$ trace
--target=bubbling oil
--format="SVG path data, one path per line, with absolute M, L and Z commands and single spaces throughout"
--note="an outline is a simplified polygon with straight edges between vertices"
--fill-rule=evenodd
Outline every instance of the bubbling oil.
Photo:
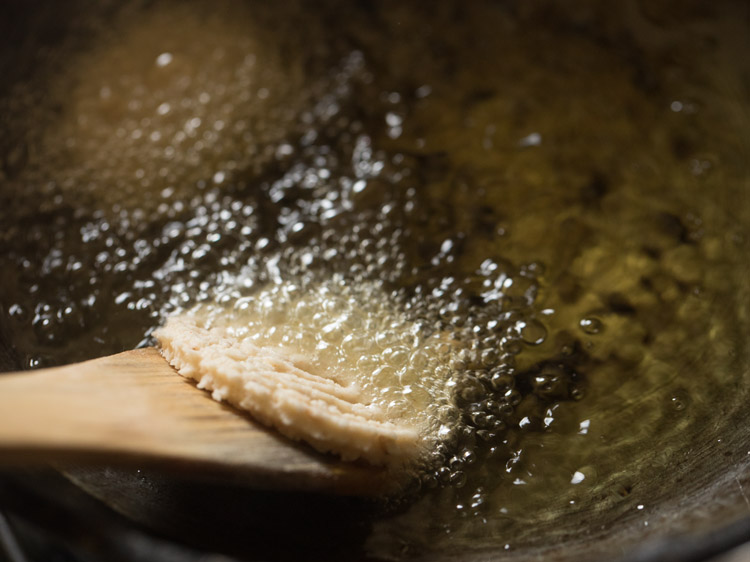
M 317 357 L 323 344 L 336 351 L 324 358 L 354 371 L 374 400 L 397 417 L 413 414 L 426 421 L 438 444 L 425 460 L 420 486 L 463 486 L 480 447 L 501 438 L 521 397 L 514 380 L 515 357 L 524 346 L 543 343 L 547 332 L 533 311 L 538 265 L 518 268 L 504 260 L 482 259 L 470 276 L 456 277 L 450 270 L 463 243 L 463 233 L 435 241 L 422 204 L 427 182 L 418 176 L 419 156 L 376 147 L 373 134 L 398 139 L 402 94 L 374 95 L 368 85 L 373 75 L 359 50 L 332 59 L 324 72 L 306 68 L 304 56 L 283 58 L 279 44 L 264 43 L 259 21 L 273 16 L 197 3 L 195 10 L 157 5 L 144 21 L 125 10 L 115 22 L 120 32 L 78 55 L 68 71 L 51 78 L 52 98 L 65 107 L 58 118 L 43 119 L 24 171 L 6 182 L 15 196 L 8 212 L 21 218 L 6 236 L 8 257 L 20 267 L 9 268 L 9 314 L 29 368 L 71 362 L 91 354 L 151 343 L 150 332 L 168 316 L 196 307 L 215 322 L 235 322 L 239 333 L 272 345 L 289 344 Z M 29 96 L 29 115 L 44 116 L 44 103 L 22 89 L 19 97 Z M 42 215 L 23 202 L 42 197 Z M 59 234 L 49 238 L 47 217 L 53 217 Z M 337 310 L 356 305 L 365 317 Z M 306 292 L 301 300 L 293 302 L 293 289 Z M 45 255 L 37 270 L 33 255 Z
M 150 8 L 119 11 L 106 37 L 94 23 L 93 46 L 62 45 L 67 65 L 18 83 L 0 102 L 12 119 L 4 135 L 13 142 L 2 161 L 0 268 L 4 317 L 21 360 L 28 367 L 55 365 L 153 343 L 149 335 L 167 316 L 197 309 L 217 323 L 237 324 L 237 333 L 276 345 L 291 345 L 355 371 L 394 415 L 401 415 L 405 388 L 424 393 L 425 415 L 439 436 L 408 499 L 374 521 L 365 549 L 371 556 L 398 559 L 440 550 L 458 553 L 484 548 L 516 549 L 575 537 L 581 527 L 634 520 L 647 523 L 652 490 L 648 474 L 665 470 L 679 478 L 697 465 L 689 453 L 732 379 L 746 391 L 747 272 L 746 137 L 729 134 L 748 122 L 746 106 L 732 102 L 743 89 L 741 74 L 726 66 L 736 33 L 727 14 L 714 13 L 708 50 L 693 40 L 700 9 L 669 11 L 667 2 L 625 4 L 611 13 L 587 2 L 571 15 L 547 3 L 444 5 L 432 10 L 391 5 L 373 10 L 325 4 L 314 14 L 290 3 L 282 8 L 191 2 L 189 8 L 157 2 Z
M 431 326 L 408 320 L 396 295 L 388 294 L 380 284 L 372 282 L 346 283 L 340 274 L 319 283 L 312 283 L 305 277 L 297 283 L 285 281 L 267 286 L 251 295 L 237 299 L 229 306 L 218 306 L 211 303 L 193 308 L 185 320 L 207 330 L 218 329 L 238 343 L 248 341 L 258 348 L 283 350 L 300 359 L 308 370 L 356 393 L 357 401 L 393 424 L 417 432 L 416 450 L 406 455 L 409 460 L 424 464 L 424 459 L 413 459 L 433 449 L 438 440 L 454 432 L 460 415 L 453 401 L 456 373 L 451 367 L 459 344 Z M 352 439 L 367 440 L 366 436 L 353 435 Z M 397 462 L 403 465 L 403 459 L 397 457 Z

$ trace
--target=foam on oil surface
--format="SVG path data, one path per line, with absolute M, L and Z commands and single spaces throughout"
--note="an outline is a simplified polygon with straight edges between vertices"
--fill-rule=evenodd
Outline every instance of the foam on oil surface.
M 225 327 L 234 337 L 250 340 L 258 346 L 284 347 L 292 349 L 323 370 L 323 374 L 345 385 L 355 384 L 366 398 L 367 402 L 385 411 L 388 418 L 433 431 L 439 426 L 439 410 L 451 404 L 449 362 L 457 350 L 445 335 L 410 319 L 404 314 L 401 304 L 374 282 L 348 283 L 339 275 L 330 280 L 311 287 L 287 282 L 268 287 L 251 296 L 236 300 L 231 310 L 209 307 L 204 316 L 204 325 Z
M 221 184 L 237 170 L 259 169 L 274 157 L 275 150 L 296 119 L 301 102 L 314 86 L 304 84 L 300 58 L 284 57 L 275 44 L 266 40 L 261 11 L 220 2 L 182 6 L 155 6 L 146 17 L 125 13 L 113 21 L 112 34 L 90 51 L 77 55 L 55 87 L 66 90 L 58 94 L 62 107 L 59 117 L 48 124 L 37 155 L 47 169 L 57 167 L 54 177 L 57 187 L 73 196 L 94 196 L 100 205 L 118 204 L 148 212 L 159 204 L 194 191 L 196 183 Z
M 400 302 L 374 282 L 347 283 L 339 275 L 319 284 L 295 284 L 288 281 L 266 287 L 249 296 L 238 299 L 231 308 L 207 304 L 171 319 L 155 333 L 167 358 L 183 375 L 197 379 L 201 388 L 211 389 L 215 398 L 249 410 L 255 416 L 293 438 L 303 439 L 322 451 L 332 451 L 349 460 L 363 458 L 375 464 L 401 465 L 418 463 L 443 437 L 451 433 L 460 414 L 453 397 L 457 373 L 450 367 L 459 345 L 445 334 L 407 318 Z

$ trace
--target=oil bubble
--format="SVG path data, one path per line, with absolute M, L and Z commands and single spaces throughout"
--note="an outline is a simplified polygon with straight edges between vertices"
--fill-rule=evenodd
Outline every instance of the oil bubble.
M 582 331 L 587 334 L 591 335 L 595 335 L 599 334 L 604 330 L 604 326 L 601 320 L 595 317 L 586 317 L 580 320 L 579 325 Z

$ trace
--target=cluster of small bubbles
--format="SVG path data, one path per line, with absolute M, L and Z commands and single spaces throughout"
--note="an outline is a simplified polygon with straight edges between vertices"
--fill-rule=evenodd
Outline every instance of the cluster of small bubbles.
M 537 268 L 515 268 L 507 263 L 485 259 L 469 278 L 444 277 L 427 281 L 416 288 L 407 308 L 411 314 L 427 319 L 462 345 L 452 353 L 445 366 L 450 374 L 449 384 L 459 419 L 440 428 L 440 442 L 426 462 L 421 479 L 422 488 L 451 487 L 459 491 L 477 479 L 477 467 L 485 464 L 488 458 L 509 456 L 508 431 L 544 429 L 543 418 L 551 419 L 551 409 L 558 401 L 573 399 L 581 379 L 570 366 L 575 359 L 539 363 L 531 369 L 517 370 L 517 357 L 525 348 L 540 346 L 547 338 L 547 328 L 532 310 L 538 286 L 535 275 L 544 271 L 540 263 Z M 470 503 L 463 493 L 457 503 L 466 507 Z M 522 415 L 519 411 L 522 402 L 528 402 Z M 478 503 L 482 504 L 484 491 L 480 491 Z M 530 416 L 535 420 L 533 424 L 525 422 Z
M 551 400 L 556 400 L 569 398 L 572 390 L 572 380 L 575 376 L 565 364 L 559 363 L 547 362 L 532 370 L 529 377 L 533 391 L 536 395 Z
M 269 283 L 250 295 L 236 299 L 230 308 L 210 302 L 199 306 L 193 311 L 206 325 L 226 327 L 234 336 L 249 339 L 259 346 L 290 348 L 343 385 L 356 385 L 366 403 L 386 413 L 389 420 L 421 429 L 428 443 L 433 443 L 437 427 L 458 417 L 451 399 L 449 379 L 452 371 L 446 370 L 446 378 L 431 375 L 447 364 L 460 345 L 436 329 L 415 330 L 413 321 L 404 313 L 398 292 L 388 292 L 382 282 L 360 280 L 354 284 L 338 273 L 320 280 L 314 271 L 293 281 L 286 279 L 277 283 Z M 448 476 L 450 483 L 460 484 L 462 476 L 454 469 Z M 436 349 L 446 344 L 451 348 L 446 357 L 438 353 Z
M 55 362 L 71 362 L 84 357 L 97 347 L 101 354 L 149 342 L 147 335 L 160 320 L 197 302 L 229 300 L 280 275 L 279 262 L 289 269 L 300 263 L 307 269 L 321 265 L 307 259 L 317 251 L 322 262 L 339 253 L 335 246 L 322 253 L 313 238 L 316 224 L 326 224 L 352 207 L 347 198 L 356 175 L 350 167 L 351 153 L 345 138 L 359 124 L 343 120 L 313 143 L 298 130 L 319 131 L 330 117 L 327 105 L 351 103 L 348 84 L 362 68 L 362 56 L 355 51 L 332 69 L 328 76 L 318 77 L 314 88 L 332 90 L 322 101 L 300 113 L 296 127 L 282 120 L 274 124 L 289 137 L 278 149 L 274 169 L 257 178 L 252 168 L 242 170 L 243 180 L 230 179 L 211 156 L 201 157 L 201 176 L 212 180 L 145 190 L 144 196 L 158 195 L 153 205 L 141 197 L 129 197 L 128 190 L 111 189 L 110 185 L 71 176 L 66 168 L 42 170 L 29 166 L 28 175 L 18 179 L 30 182 L 3 212 L 9 226 L 1 241 L 9 278 L 7 297 L 17 331 L 34 351 L 27 354 L 39 358 L 47 348 L 55 348 Z M 160 70 L 178 62 L 177 54 L 161 53 L 154 63 Z M 250 103 L 236 98 L 233 105 L 239 111 L 258 112 Z M 70 342 L 80 335 L 88 345 L 76 349 Z M 253 65 L 249 53 L 235 72 Z M 54 181 L 37 181 L 46 172 L 53 172 Z M 291 191 L 279 194 L 278 185 L 288 184 Z M 89 138 L 80 131 L 71 134 L 72 138 Z M 176 161 L 171 167 L 178 171 L 185 167 Z M 107 315 L 114 315 L 118 322 L 106 322 Z M 235 47 L 241 50 L 250 48 L 242 42 Z M 230 98 L 239 92 L 223 90 Z M 131 339 L 141 330 L 141 341 Z M 220 110 L 206 106 L 208 113 Z M 90 167 L 75 167 L 77 173 Z M 84 85 L 80 99 L 86 100 Z M 33 204 L 41 198 L 41 209 Z M 116 168 L 107 172 L 119 176 Z M 317 178 L 315 187 L 308 181 Z M 237 139 L 227 141 L 239 146 Z M 121 150 L 108 151 L 116 156 Z
M 34 315 L 31 323 L 37 337 L 42 344 L 52 345 L 64 343 L 67 338 L 84 328 L 83 312 L 75 302 L 67 302 L 60 306 L 55 306 L 41 300 L 35 308 Z

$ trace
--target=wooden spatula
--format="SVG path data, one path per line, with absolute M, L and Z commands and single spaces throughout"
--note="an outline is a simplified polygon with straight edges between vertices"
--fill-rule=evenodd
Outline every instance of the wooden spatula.
M 341 461 L 335 457 L 317 453 L 305 445 L 291 441 L 260 425 L 244 414 L 213 400 L 208 394 L 177 374 L 156 349 L 148 348 L 126 352 L 69 366 L 0 375 L 0 464 L 31 464 L 45 462 L 148 465 L 186 472 L 190 475 L 215 478 L 266 488 L 313 490 L 345 494 L 371 495 L 392 491 L 400 484 L 384 470 L 366 465 Z

